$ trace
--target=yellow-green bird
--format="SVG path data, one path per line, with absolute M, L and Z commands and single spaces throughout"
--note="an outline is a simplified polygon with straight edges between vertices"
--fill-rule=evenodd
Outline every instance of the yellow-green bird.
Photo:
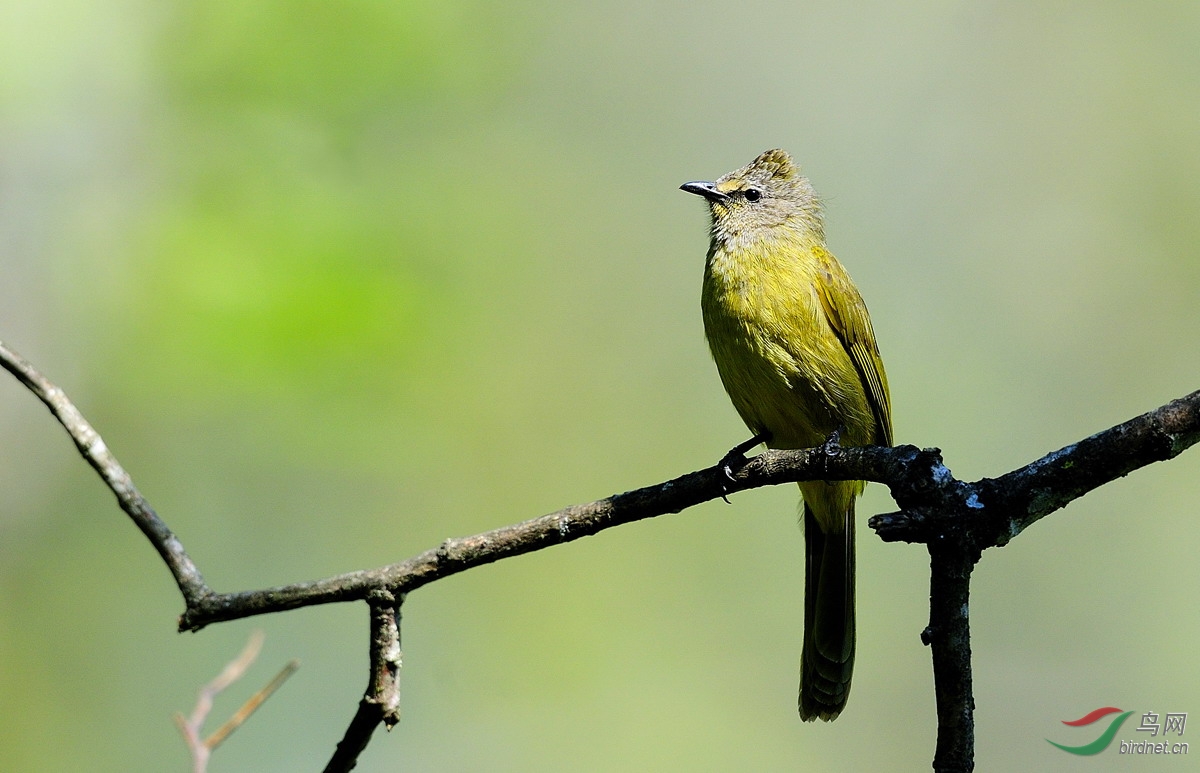
M 776 450 L 816 447 L 836 433 L 844 446 L 892 445 L 888 384 L 866 306 L 846 271 L 826 247 L 821 206 L 813 189 L 786 152 L 776 149 L 764 152 L 750 164 L 710 182 L 686 182 L 681 189 L 705 197 L 711 212 L 711 243 L 706 260 L 702 293 L 704 328 L 720 377 L 734 406 L 755 437 L 730 453 L 737 455 L 761 442 Z M 799 709 L 802 719 L 835 720 L 847 702 L 855 654 L 855 578 L 854 507 L 865 485 L 862 481 L 800 483 L 806 548 L 805 614 Z

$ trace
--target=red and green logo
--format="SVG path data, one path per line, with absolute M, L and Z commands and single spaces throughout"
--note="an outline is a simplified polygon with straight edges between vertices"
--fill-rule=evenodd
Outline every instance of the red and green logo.
M 1068 746 L 1046 739 L 1052 745 L 1071 754 L 1085 756 L 1098 754 L 1107 748 L 1124 722 L 1134 712 L 1124 711 L 1115 707 L 1101 707 L 1076 720 L 1070 721 L 1063 721 L 1063 724 L 1073 727 L 1079 727 L 1091 725 L 1106 717 L 1115 714 L 1119 715 L 1109 721 L 1108 725 L 1094 741 L 1080 746 Z

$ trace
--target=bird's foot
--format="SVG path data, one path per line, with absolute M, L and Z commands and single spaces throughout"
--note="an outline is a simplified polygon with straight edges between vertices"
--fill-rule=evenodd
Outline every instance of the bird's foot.
M 839 425 L 830 434 L 816 449 L 820 451 L 823 456 L 823 464 L 828 475 L 828 462 L 836 456 L 840 449 L 840 436 L 844 430 L 844 426 Z
M 734 482 L 735 471 L 747 464 L 746 452 L 760 444 L 769 442 L 772 434 L 764 431 L 732 448 L 720 461 L 719 465 L 724 475 L 721 498 L 729 505 L 729 500 L 726 496 L 729 492 L 728 483 Z

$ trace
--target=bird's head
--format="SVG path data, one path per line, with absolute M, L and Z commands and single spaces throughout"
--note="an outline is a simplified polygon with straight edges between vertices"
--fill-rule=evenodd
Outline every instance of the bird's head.
M 712 181 L 695 181 L 682 184 L 681 190 L 705 197 L 712 216 L 714 238 L 723 240 L 733 238 L 743 239 L 766 235 L 770 228 L 789 227 L 813 231 L 819 239 L 824 239 L 820 204 L 809 181 L 803 176 L 786 151 L 773 149 L 764 152 L 749 164 Z

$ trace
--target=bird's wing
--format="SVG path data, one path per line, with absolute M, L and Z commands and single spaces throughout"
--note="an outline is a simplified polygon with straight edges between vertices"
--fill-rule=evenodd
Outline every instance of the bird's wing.
M 885 371 L 875 339 L 870 319 L 861 296 L 844 269 L 826 249 L 818 246 L 813 248 L 813 253 L 821 268 L 817 281 L 818 295 L 829 322 L 858 371 L 866 396 L 879 430 L 876 440 L 880 445 L 892 446 L 892 434 L 889 393 Z

